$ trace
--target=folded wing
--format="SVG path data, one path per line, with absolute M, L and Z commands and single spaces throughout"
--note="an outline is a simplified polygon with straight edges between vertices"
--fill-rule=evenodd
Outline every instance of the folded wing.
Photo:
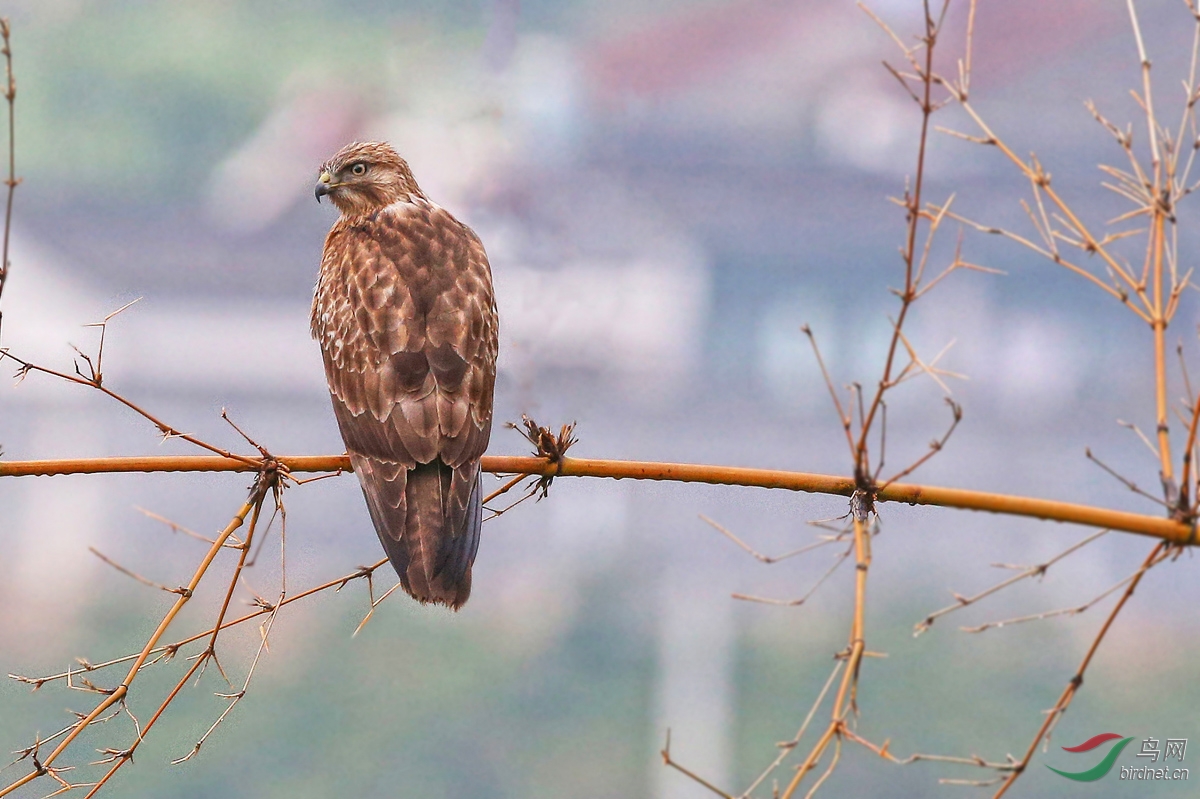
M 341 219 L 329 233 L 313 306 L 312 328 L 322 350 L 335 416 L 362 487 L 376 531 L 406 591 L 419 600 L 459 607 L 467 600 L 482 516 L 479 462 L 490 438 L 498 323 L 487 257 L 476 235 L 439 207 L 423 203 L 398 203 L 356 223 Z

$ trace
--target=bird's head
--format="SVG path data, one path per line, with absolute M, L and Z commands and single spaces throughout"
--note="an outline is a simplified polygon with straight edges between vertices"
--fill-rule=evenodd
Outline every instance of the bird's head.
M 396 201 L 424 197 L 413 177 L 408 165 L 387 142 L 354 142 L 344 147 L 320 167 L 320 173 L 315 188 L 315 196 L 319 203 L 322 196 L 328 196 L 345 216 L 356 216 L 369 214 Z

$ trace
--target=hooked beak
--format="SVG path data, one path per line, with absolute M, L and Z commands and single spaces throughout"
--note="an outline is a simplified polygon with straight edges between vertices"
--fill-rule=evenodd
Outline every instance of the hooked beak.
M 316 184 L 314 194 L 319 204 L 321 197 L 330 194 L 335 186 L 332 183 L 332 174 L 328 171 L 323 171 L 320 176 Z

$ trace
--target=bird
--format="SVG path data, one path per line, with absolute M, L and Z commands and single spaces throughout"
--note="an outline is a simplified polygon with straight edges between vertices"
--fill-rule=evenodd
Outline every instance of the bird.
M 480 459 L 488 445 L 492 423 L 499 323 L 489 262 L 481 240 L 469 227 L 429 199 L 419 187 L 407 162 L 387 142 L 352 142 L 320 166 L 314 193 L 318 202 L 327 196 L 341 213 L 326 237 L 312 305 L 311 331 L 321 350 L 334 414 L 375 529 L 404 590 L 417 601 L 460 609 L 470 596 L 472 568 L 478 548 L 482 518 Z

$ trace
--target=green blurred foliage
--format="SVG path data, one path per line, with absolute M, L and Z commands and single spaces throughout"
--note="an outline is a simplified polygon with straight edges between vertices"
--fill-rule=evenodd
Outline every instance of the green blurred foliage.
M 351 637 L 367 603 L 359 584 L 307 606 L 291 605 L 279 617 L 248 694 L 192 761 L 172 768 L 166 763 L 187 753 L 227 704 L 212 693 L 232 691 L 211 666 L 198 685 L 184 691 L 112 785 L 112 795 L 198 797 L 446 796 L 547 798 L 569 795 L 621 798 L 644 795 L 658 742 L 652 724 L 656 647 L 644 614 L 620 595 L 619 575 L 610 574 L 583 587 L 580 605 L 566 626 L 547 635 L 536 618 L 522 628 L 418 606 L 397 594 L 357 636 Z M 95 697 L 50 684 L 31 697 L 27 687 L 8 681 L 0 693 L 0 745 L 7 751 L 23 746 L 39 727 L 43 735 L 70 720 L 61 707 L 85 709 Z M 70 634 L 94 662 L 134 647 L 159 607 L 118 607 Z M 189 665 L 182 659 L 198 650 L 195 644 L 170 666 L 158 665 L 142 673 L 130 704 L 143 723 Z M 219 654 L 232 682 L 239 688 L 258 641 L 257 627 L 249 625 L 224 637 Z M 123 746 L 134 732 L 127 718 L 119 717 L 88 732 L 72 764 L 95 748 Z M 119 668 L 90 675 L 100 686 L 115 683 L 125 672 Z M 64 664 L 41 664 L 52 671 Z
M 403 45 L 442 46 L 452 38 L 482 41 L 484 16 L 478 3 L 307 2 L 83 3 L 74 11 L 15 18 L 14 49 L 19 86 L 18 130 L 21 171 L 39 191 L 156 196 L 183 194 L 260 122 L 293 76 L 329 77 L 382 95 L 387 72 L 415 48 Z

